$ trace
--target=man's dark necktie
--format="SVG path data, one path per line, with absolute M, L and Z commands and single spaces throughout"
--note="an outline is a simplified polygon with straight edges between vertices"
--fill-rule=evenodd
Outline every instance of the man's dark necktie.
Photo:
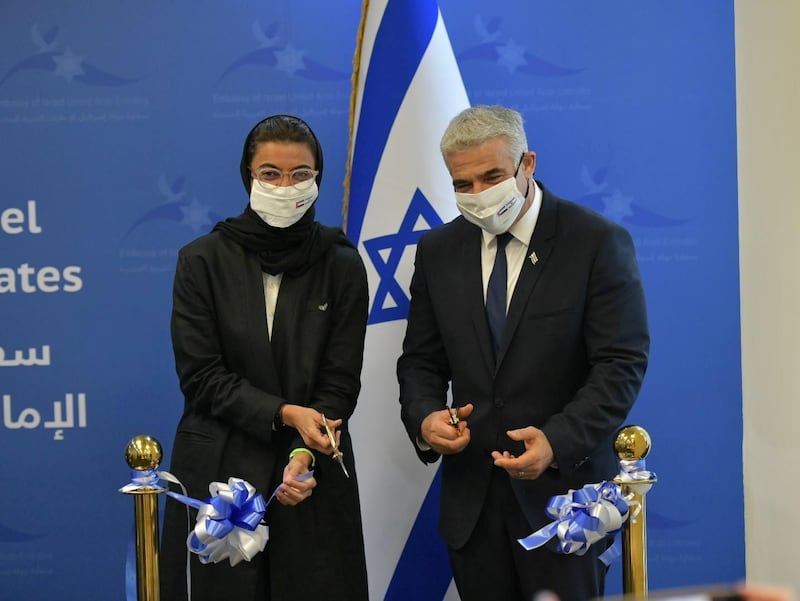
M 493 268 L 488 282 L 487 291 L 486 310 L 489 327 L 491 332 L 495 356 L 497 356 L 501 342 L 506 319 L 507 293 L 507 262 L 505 248 L 513 236 L 508 231 L 497 236 L 497 251 Z

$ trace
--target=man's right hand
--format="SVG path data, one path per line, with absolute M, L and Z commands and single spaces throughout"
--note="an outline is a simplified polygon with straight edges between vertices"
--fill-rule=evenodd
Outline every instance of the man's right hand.
M 470 440 L 470 433 L 466 419 L 473 412 L 473 404 L 468 404 L 458 409 L 437 411 L 430 414 L 422 421 L 420 435 L 422 440 L 429 445 L 431 449 L 442 455 L 447 455 L 461 452 L 468 444 Z M 457 423 L 453 425 L 453 417 L 454 413 L 458 419 Z

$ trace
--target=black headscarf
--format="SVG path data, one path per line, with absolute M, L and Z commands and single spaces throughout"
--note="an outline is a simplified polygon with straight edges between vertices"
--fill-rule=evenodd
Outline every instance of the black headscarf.
M 242 214 L 217 223 L 214 229 L 255 253 L 264 272 L 274 275 L 281 273 L 300 275 L 322 257 L 335 242 L 354 247 L 341 229 L 323 226 L 315 220 L 315 205 L 311 206 L 298 222 L 286 228 L 279 228 L 268 225 L 252 210 L 249 203 Z M 323 170 L 322 149 L 316 136 L 306 122 L 295 116 L 279 114 L 271 116 L 256 124 L 245 139 L 240 166 L 242 180 L 249 197 L 251 186 L 250 163 L 259 143 L 270 141 L 302 143 L 309 145 L 315 158 L 315 168 L 318 172 L 316 182 L 320 187 Z

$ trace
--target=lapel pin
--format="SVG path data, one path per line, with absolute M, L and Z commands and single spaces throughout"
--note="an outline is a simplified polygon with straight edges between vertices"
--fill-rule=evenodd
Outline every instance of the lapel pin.
M 534 250 L 529 257 L 533 265 L 536 265 L 538 262 L 538 258 L 536 253 Z

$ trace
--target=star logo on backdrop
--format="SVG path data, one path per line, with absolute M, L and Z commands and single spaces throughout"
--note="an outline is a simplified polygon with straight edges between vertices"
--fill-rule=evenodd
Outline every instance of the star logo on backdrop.
M 498 45 L 497 50 L 498 57 L 497 60 L 497 65 L 506 68 L 509 73 L 514 73 L 520 67 L 527 65 L 527 61 L 525 57 L 526 48 L 516 43 L 511 39 L 504 45 Z
M 282 49 L 275 50 L 276 62 L 276 69 L 284 72 L 291 77 L 295 75 L 297 71 L 305 68 L 304 61 L 304 56 L 305 52 L 294 48 L 290 45 Z
M 493 17 L 486 21 L 480 15 L 476 15 L 473 20 L 473 28 L 476 39 L 475 43 L 457 53 L 456 59 L 460 66 L 465 64 L 469 61 L 477 61 L 486 62 L 505 69 L 511 74 L 516 73 L 541 77 L 559 77 L 578 73 L 584 69 L 563 66 L 552 62 L 537 55 L 526 46 L 515 42 L 501 27 L 502 18 L 498 17 Z
M 211 212 L 211 207 L 207 205 L 200 203 L 197 199 L 193 198 L 189 203 L 181 206 L 182 218 L 181 223 L 188 226 L 197 234 L 203 231 L 208 231 L 213 223 L 209 216 Z
M 174 222 L 189 227 L 195 235 L 205 231 L 209 231 L 211 226 L 222 219 L 209 205 L 202 203 L 195 198 L 190 201 L 185 200 L 186 192 L 186 179 L 183 175 L 169 181 L 165 176 L 161 176 L 158 181 L 158 188 L 163 201 L 159 204 L 142 215 L 131 225 L 125 234 L 126 239 L 135 230 L 147 223 L 161 221 Z
M 93 86 L 117 86 L 126 85 L 136 82 L 139 78 L 122 77 L 100 68 L 97 64 L 86 60 L 86 56 L 75 54 L 69 46 L 63 52 L 57 49 L 62 45 L 58 39 L 59 28 L 55 26 L 44 32 L 40 31 L 38 25 L 34 24 L 31 29 L 31 40 L 36 48 L 36 52 L 18 61 L 0 76 L 0 86 L 13 77 L 25 72 L 44 71 L 67 82 Z
M 317 81 L 345 81 L 350 79 L 351 75 L 350 70 L 341 69 L 334 67 L 330 67 L 307 56 L 306 51 L 296 48 L 286 41 L 286 35 L 281 31 L 287 28 L 278 21 L 271 22 L 265 27 L 258 21 L 254 21 L 251 25 L 250 31 L 256 42 L 257 47 L 234 59 L 221 75 L 220 80 L 245 67 L 262 67 L 275 70 L 283 73 L 290 77 L 296 77 Z
M 77 76 L 84 75 L 85 71 L 82 67 L 84 57 L 73 54 L 69 47 L 62 55 L 53 55 L 53 60 L 55 64 L 54 75 L 62 77 L 65 81 L 70 82 Z
M 633 198 L 622 194 L 617 187 L 612 195 L 603 196 L 604 209 L 603 214 L 620 224 L 624 218 L 633 216 L 632 206 Z
M 410 203 L 397 233 L 378 237 L 363 241 L 364 248 L 380 278 L 367 324 L 373 324 L 406 319 L 410 301 L 408 296 L 397 280 L 397 271 L 403 254 L 407 247 L 416 245 L 421 235 L 432 228 L 442 224 L 442 220 L 423 194 L 417 189 Z
M 579 203 L 602 214 L 609 219 L 626 226 L 666 227 L 679 225 L 685 223 L 686 219 L 672 218 L 649 209 L 630 195 L 623 194 L 619 187 L 615 187 L 613 192 L 609 192 L 608 168 L 604 167 L 592 173 L 586 165 L 581 168 L 580 179 L 586 192 L 574 199 Z

